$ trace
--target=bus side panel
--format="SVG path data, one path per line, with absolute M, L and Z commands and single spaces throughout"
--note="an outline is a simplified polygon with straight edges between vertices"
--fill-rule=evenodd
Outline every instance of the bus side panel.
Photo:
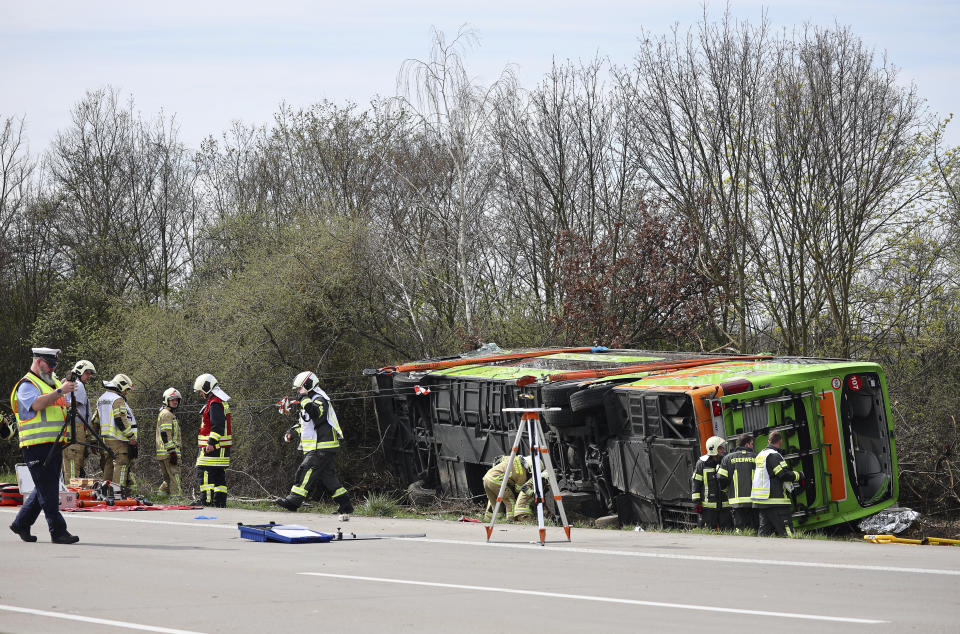
M 844 465 L 844 454 L 840 437 L 840 429 L 834 392 L 830 389 L 822 392 L 819 401 L 819 409 L 823 422 L 823 436 L 825 457 L 830 479 L 830 497 L 832 501 L 844 501 L 847 497 L 847 481 Z

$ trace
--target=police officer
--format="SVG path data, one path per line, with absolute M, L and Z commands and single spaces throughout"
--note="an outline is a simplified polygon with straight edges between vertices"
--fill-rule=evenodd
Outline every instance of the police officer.
M 138 443 L 135 418 L 126 400 L 134 387 L 132 380 L 125 374 L 117 374 L 109 381 L 102 381 L 105 391 L 97 401 L 97 410 L 94 415 L 99 422 L 101 436 L 106 446 L 112 450 L 114 457 L 112 461 L 107 457 L 104 462 L 103 473 L 104 480 L 114 482 L 124 488 L 131 484 L 130 466 L 138 451 Z
M 337 512 L 341 521 L 347 521 L 354 509 L 348 493 L 335 474 L 335 458 L 339 451 L 339 440 L 344 437 L 328 395 L 319 386 L 318 376 L 309 371 L 303 371 L 294 378 L 293 387 L 298 396 L 299 421 L 285 433 L 284 440 L 289 443 L 295 431 L 300 435 L 299 449 L 305 454 L 295 476 L 295 481 L 288 496 L 274 500 L 276 504 L 290 511 L 297 511 L 309 494 L 321 484 L 338 504 Z M 285 399 L 281 404 L 281 412 L 289 401 Z
M 711 436 L 705 443 L 707 453 L 698 459 L 691 480 L 692 501 L 697 505 L 699 515 L 698 522 L 701 527 L 717 530 L 731 529 L 732 522 L 726 500 L 726 496 L 717 480 L 717 471 L 725 450 L 725 440 L 718 436 Z
M 182 397 L 178 390 L 170 386 L 163 394 L 163 406 L 159 411 L 156 432 L 156 457 L 162 472 L 163 480 L 158 492 L 177 496 L 181 495 L 181 488 L 179 458 L 181 451 L 181 436 L 179 423 L 174 412 L 179 407 Z
M 759 522 L 758 535 L 768 535 L 774 532 L 780 536 L 792 536 L 791 502 L 787 495 L 785 484 L 791 482 L 800 482 L 803 478 L 802 472 L 792 471 L 788 467 L 779 451 L 782 440 L 780 431 L 771 431 L 768 437 L 768 446 L 756 455 L 751 499 L 759 514 Z
M 748 432 L 738 436 L 738 443 L 735 451 L 724 454 L 717 472 L 717 480 L 721 489 L 726 491 L 735 529 L 738 533 L 745 529 L 757 530 L 757 512 L 751 499 L 752 484 L 755 467 L 754 439 Z
M 29 371 L 13 388 L 10 398 L 11 407 L 17 420 L 21 453 L 35 485 L 9 528 L 25 542 L 34 542 L 38 540 L 29 530 L 42 510 L 46 518 L 52 542 L 59 544 L 73 544 L 80 539 L 68 532 L 66 523 L 59 509 L 59 491 L 62 454 L 57 438 L 66 421 L 67 405 L 64 395 L 74 393 L 77 382 L 67 381 L 62 383 L 53 375 L 58 359 L 59 349 L 45 348 L 32 348 L 33 360 Z
M 89 360 L 80 360 L 73 367 L 70 375 L 80 378 L 76 383 L 76 390 L 67 400 L 69 409 L 76 400 L 75 426 L 76 437 L 72 438 L 72 442 L 63 449 L 63 476 L 68 485 L 72 478 L 83 477 L 83 467 L 87 449 L 85 445 L 87 437 L 85 424 L 90 424 L 90 407 L 85 385 L 97 374 L 94 366 Z
M 206 401 L 201 413 L 201 425 L 198 437 L 197 479 L 200 491 L 200 498 L 193 504 L 225 508 L 227 499 L 226 469 L 230 466 L 230 452 L 232 445 L 232 428 L 229 402 L 230 398 L 219 386 L 217 379 L 210 373 L 198 375 L 194 382 L 194 391 L 200 392 Z

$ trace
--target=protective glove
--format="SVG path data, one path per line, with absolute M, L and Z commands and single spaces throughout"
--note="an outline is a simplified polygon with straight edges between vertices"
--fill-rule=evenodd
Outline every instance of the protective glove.
M 797 480 L 796 480 L 799 484 L 801 488 L 805 486 L 806 480 L 804 473 L 802 471 L 798 471 L 796 472 L 797 476 Z
M 170 451 L 169 454 L 169 461 L 171 466 L 177 466 L 178 464 L 178 456 L 176 452 L 177 451 Z
M 702 503 L 698 503 L 695 507 L 695 512 L 698 514 L 702 513 L 703 507 L 702 508 Z

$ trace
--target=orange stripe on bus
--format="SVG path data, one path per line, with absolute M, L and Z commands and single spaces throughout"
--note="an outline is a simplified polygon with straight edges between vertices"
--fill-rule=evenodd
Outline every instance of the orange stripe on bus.
M 834 393 L 833 391 L 825 391 L 819 401 L 818 406 L 823 419 L 823 431 L 824 451 L 830 483 L 830 498 L 834 501 L 841 501 L 847 499 L 846 481 L 843 452 L 840 437 L 840 430 Z

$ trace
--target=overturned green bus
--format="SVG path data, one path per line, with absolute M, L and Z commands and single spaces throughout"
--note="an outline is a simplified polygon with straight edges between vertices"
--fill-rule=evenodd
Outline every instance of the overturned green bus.
M 695 526 L 696 516 L 690 496 L 690 476 L 709 436 L 725 436 L 731 449 L 740 433 L 751 433 L 760 452 L 770 431 L 780 430 L 785 440 L 781 452 L 790 466 L 807 474 L 805 487 L 793 489 L 795 527 L 809 529 L 851 522 L 895 504 L 898 496 L 897 458 L 886 384 L 882 368 L 869 362 L 788 357 L 723 355 L 614 350 L 596 347 L 505 351 L 481 355 L 473 354 L 369 370 L 377 390 L 376 409 L 386 459 L 395 476 L 407 484 L 419 481 L 452 497 L 482 497 L 482 475 L 511 445 L 520 417 L 502 408 L 531 406 L 561 408 L 543 413 L 544 427 L 565 506 L 590 517 L 617 514 L 621 522 L 668 526 Z

